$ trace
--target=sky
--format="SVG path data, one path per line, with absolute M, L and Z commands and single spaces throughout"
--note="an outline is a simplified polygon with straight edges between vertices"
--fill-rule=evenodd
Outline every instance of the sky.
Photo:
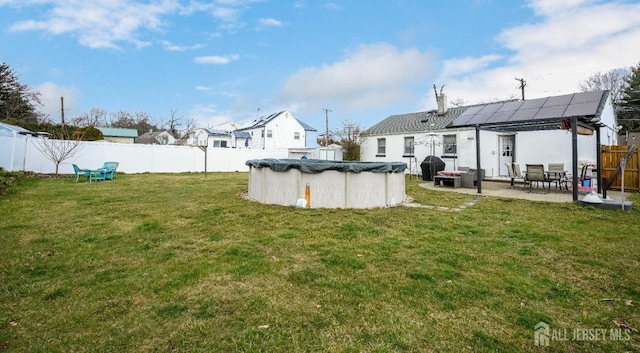
M 558 0 L 333 0 L 183 0 L 0 0 L 0 62 L 5 62 L 18 74 L 20 82 L 41 93 L 42 109 L 54 123 L 60 121 L 60 98 L 64 96 L 65 120 L 98 108 L 110 113 L 143 111 L 162 122 L 173 116 L 194 120 L 199 127 L 212 127 L 230 121 L 241 123 L 285 109 L 323 134 L 327 119 L 331 130 L 350 124 L 366 129 L 391 115 L 436 109 L 434 85 L 443 90 L 449 100 L 471 104 L 521 97 L 519 78 L 525 80 L 525 99 L 579 92 L 579 84 L 595 74 L 640 64 L 640 1 Z

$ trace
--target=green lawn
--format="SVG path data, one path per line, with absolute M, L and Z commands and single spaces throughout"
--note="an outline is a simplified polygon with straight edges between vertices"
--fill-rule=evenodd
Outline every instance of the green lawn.
M 486 197 L 462 211 L 402 207 L 364 210 L 308 209 L 257 204 L 241 197 L 249 182 L 247 173 L 173 174 L 120 175 L 112 182 L 74 184 L 72 179 L 25 179 L 0 200 L 0 350 L 11 352 L 525 352 L 623 352 L 640 351 L 640 335 L 632 333 L 615 342 L 609 333 L 619 333 L 613 320 L 640 329 L 640 243 L 638 228 L 640 213 L 594 209 L 573 205 Z M 419 181 L 407 180 L 407 193 L 423 204 L 438 205 L 465 204 L 475 196 L 431 191 L 418 187 Z M 566 329 L 566 341 L 552 340 L 547 348 L 534 346 L 534 326 L 542 320 L 556 333 Z M 573 340 L 574 329 L 607 329 L 607 336 L 596 340 Z M 630 197 L 639 206 L 639 196 Z

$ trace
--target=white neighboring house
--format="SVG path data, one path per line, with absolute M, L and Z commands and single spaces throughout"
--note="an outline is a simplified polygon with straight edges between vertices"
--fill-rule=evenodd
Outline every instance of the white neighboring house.
M 220 129 L 208 128 L 199 128 L 189 133 L 187 137 L 187 145 L 193 145 L 206 146 L 210 147 L 223 148 L 231 147 L 231 143 L 232 141 L 230 132 L 225 130 Z
M 243 132 L 248 133 L 248 138 L 244 140 L 248 142 L 248 148 L 264 148 L 268 149 L 279 148 L 304 148 L 307 144 L 306 139 L 307 131 L 317 131 L 317 130 L 297 119 L 289 111 L 280 111 L 280 112 L 258 118 L 238 128 L 234 133 Z
M 460 116 L 467 111 L 503 112 L 516 121 L 519 115 L 528 115 L 534 106 L 542 113 L 557 117 L 548 120 L 560 119 L 570 105 L 560 102 L 578 102 L 590 100 L 591 107 L 598 107 L 589 119 L 600 122 L 601 144 L 613 145 L 617 143 L 617 121 L 608 91 L 597 91 L 519 101 L 513 101 L 483 104 L 470 106 L 447 108 L 445 95 L 441 93 L 438 98 L 438 109 L 434 110 L 390 116 L 364 132 L 365 136 L 361 151 L 362 161 L 405 161 L 412 168 L 407 173 L 421 174 L 420 163 L 428 156 L 433 155 L 441 158 L 446 165 L 445 170 L 456 170 L 459 166 L 476 167 L 476 133 L 475 128 L 468 126 L 453 128 L 448 127 Z M 508 176 L 507 166 L 514 162 L 518 163 L 523 167 L 527 164 L 565 163 L 565 170 L 571 170 L 572 160 L 572 142 L 571 133 L 560 129 L 559 122 L 554 130 L 511 131 L 489 130 L 480 130 L 480 155 L 481 165 L 487 177 Z M 596 144 L 596 133 L 592 135 L 578 135 L 578 160 L 584 164 L 595 163 L 597 159 Z
M 137 137 L 135 141 L 136 144 L 150 144 L 171 145 L 176 145 L 176 140 L 172 134 L 167 131 L 149 131 Z

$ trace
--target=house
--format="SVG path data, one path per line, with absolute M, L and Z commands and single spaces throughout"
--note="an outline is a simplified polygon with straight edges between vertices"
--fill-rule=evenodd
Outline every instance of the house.
M 639 145 L 640 143 L 640 132 L 627 132 L 623 135 L 619 135 L 618 138 L 618 144 L 621 145 Z
M 169 145 L 173 145 L 176 143 L 176 139 L 167 131 L 149 131 L 137 137 L 135 141 L 136 144 L 150 144 Z
M 223 148 L 231 147 L 231 133 L 225 130 L 210 128 L 200 128 L 196 129 L 189 134 L 187 138 L 187 144 L 190 145 L 206 146 L 210 147 Z
M 280 112 L 258 118 L 243 125 L 234 131 L 248 133 L 248 138 L 245 142 L 248 148 L 302 148 L 307 146 L 306 138 L 308 131 L 317 131 L 317 130 L 297 119 L 289 111 L 280 111 Z
M 102 132 L 105 141 L 121 143 L 135 143 L 138 133 L 136 129 L 122 128 L 99 127 L 95 127 Z
M 516 100 L 460 107 L 447 108 L 445 94 L 435 94 L 439 105 L 437 110 L 390 116 L 367 130 L 361 153 L 363 161 L 406 161 L 410 167 L 409 173 L 420 174 L 420 163 L 428 156 L 436 156 L 444 160 L 447 170 L 454 170 L 461 166 L 476 166 L 479 157 L 486 176 L 491 177 L 509 176 L 507 166 L 515 162 L 524 165 L 528 163 L 534 164 L 564 163 L 566 170 L 571 171 L 573 145 L 571 132 L 566 131 L 567 122 L 576 119 L 580 129 L 598 128 L 598 134 L 584 130 L 585 135 L 576 135 L 577 157 L 582 164 L 594 164 L 597 160 L 597 138 L 601 138 L 601 144 L 617 144 L 616 118 L 608 91 L 593 91 L 527 100 Z
M 9 124 L 0 122 L 0 132 L 4 132 L 15 136 L 16 135 L 20 134 L 21 135 L 28 135 L 37 136 L 38 134 L 31 131 L 23 128 L 19 126 Z

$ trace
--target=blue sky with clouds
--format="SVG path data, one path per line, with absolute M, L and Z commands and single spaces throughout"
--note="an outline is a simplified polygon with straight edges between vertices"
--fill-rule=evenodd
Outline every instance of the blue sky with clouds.
M 339 128 L 345 120 L 367 128 L 390 115 L 436 108 L 433 85 L 443 86 L 449 100 L 462 100 L 468 104 L 519 96 L 517 78 L 525 78 L 527 99 L 577 92 L 579 82 L 598 72 L 637 65 L 640 60 L 640 1 L 558 0 L 462 0 L 440 1 L 414 0 L 225 0 L 209 1 L 153 0 L 137 1 L 115 0 L 0 0 L 0 61 L 8 63 L 20 76 L 20 81 L 41 92 L 45 110 L 54 122 L 60 120 L 60 96 L 65 98 L 65 117 L 79 116 L 94 107 L 114 113 L 120 110 L 144 111 L 158 118 L 169 118 L 172 112 L 195 119 L 203 128 L 231 121 L 242 122 L 255 118 L 258 108 L 261 116 L 286 109 L 318 130 L 324 130 L 325 108 L 329 109 L 330 128 Z

